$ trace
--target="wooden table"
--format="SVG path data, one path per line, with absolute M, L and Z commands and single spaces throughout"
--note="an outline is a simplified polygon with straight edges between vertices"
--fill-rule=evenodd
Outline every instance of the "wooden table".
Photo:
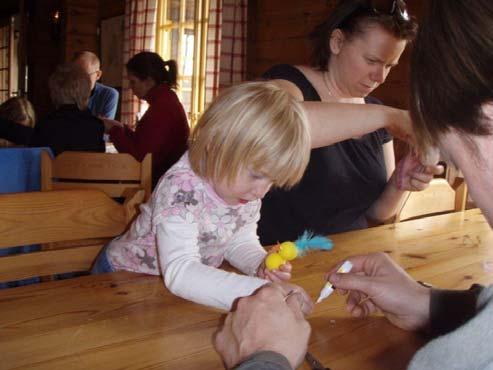
M 164 287 L 160 278 L 123 272 L 47 283 L 39 285 L 0 291 L 0 369 L 65 369 L 221 369 L 222 365 L 211 345 L 211 338 L 221 317 L 219 312 L 174 297 Z M 333 251 L 315 253 L 294 262 L 294 282 L 304 287 L 315 298 L 323 284 L 323 273 L 332 264 L 352 254 L 379 251 L 387 251 L 416 278 L 442 287 L 455 288 L 468 288 L 473 281 L 485 284 L 493 283 L 493 274 L 490 269 L 493 259 L 493 233 L 478 210 L 471 210 L 464 213 L 452 214 L 332 236 L 335 246 Z M 422 342 L 418 335 L 397 329 L 380 316 L 364 319 L 353 319 L 346 315 L 342 297 L 334 296 L 318 305 L 309 320 L 314 327 L 309 350 L 326 365 L 335 370 L 405 369 L 406 363 Z

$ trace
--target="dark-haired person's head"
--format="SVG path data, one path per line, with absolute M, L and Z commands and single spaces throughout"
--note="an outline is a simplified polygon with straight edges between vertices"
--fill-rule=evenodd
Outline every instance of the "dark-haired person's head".
M 177 66 L 175 61 L 173 60 L 164 61 L 157 53 L 144 51 L 135 55 L 126 63 L 128 81 L 134 94 L 141 99 L 145 97 L 150 90 L 155 86 L 165 83 L 171 88 L 176 88 L 177 84 Z
M 464 1 L 429 0 L 427 12 L 420 27 L 412 57 L 412 69 L 411 84 L 412 90 L 411 113 L 415 126 L 418 142 L 422 148 L 438 144 L 442 135 L 452 130 L 468 135 L 491 135 L 491 126 L 484 114 L 484 104 L 493 103 L 493 2 L 489 0 Z
M 341 31 L 345 38 L 350 40 L 355 37 L 362 36 L 372 28 L 379 27 L 397 39 L 407 41 L 412 41 L 416 34 L 417 28 L 417 24 L 408 12 L 404 1 L 400 0 L 383 1 L 357 0 L 340 0 L 327 19 L 322 23 L 315 27 L 309 36 L 313 47 L 311 61 L 313 66 L 317 67 L 321 70 L 326 70 L 332 53 L 330 45 L 330 40 L 336 30 Z
M 337 78 L 337 83 L 342 91 L 348 96 L 357 97 L 365 97 L 384 82 L 392 67 L 398 64 L 400 57 L 406 46 L 416 36 L 417 24 L 407 12 L 406 4 L 403 0 L 383 1 L 355 0 L 341 0 L 335 7 L 328 18 L 311 32 L 309 36 L 312 45 L 311 66 L 321 71 L 331 70 L 332 78 Z
M 411 114 L 414 124 L 417 143 L 421 150 L 425 150 L 431 145 L 439 147 L 443 157 L 461 170 L 468 186 L 469 194 L 493 228 L 493 198 L 490 193 L 493 186 L 493 9 L 493 2 L 489 0 L 428 0 L 429 9 L 422 23 L 413 52 L 411 81 L 412 87 Z

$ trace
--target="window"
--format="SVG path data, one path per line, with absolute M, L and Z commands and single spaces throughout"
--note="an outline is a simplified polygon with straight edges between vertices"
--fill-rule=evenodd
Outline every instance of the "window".
M 156 51 L 166 60 L 173 59 L 177 61 L 178 67 L 178 85 L 177 92 L 192 125 L 196 122 L 198 115 L 204 108 L 205 82 L 205 61 L 207 18 L 209 5 L 207 0 L 159 0 L 158 7 L 156 41 Z
M 8 23 L 0 26 L 0 103 L 1 103 L 8 99 L 11 95 L 12 90 L 11 81 L 10 66 L 12 65 L 11 60 L 12 56 L 13 36 L 13 28 L 11 23 Z
M 20 94 L 19 87 L 19 61 L 18 57 L 19 41 L 19 35 L 20 19 L 19 15 L 15 15 L 0 22 L 0 104 L 12 96 L 17 96 Z

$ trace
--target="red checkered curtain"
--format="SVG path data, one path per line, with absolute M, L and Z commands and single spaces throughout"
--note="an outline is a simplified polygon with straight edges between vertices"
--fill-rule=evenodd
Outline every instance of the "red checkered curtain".
M 222 0 L 210 0 L 209 7 L 209 18 L 207 36 L 206 66 L 205 85 L 206 93 L 205 100 L 206 104 L 210 103 L 219 91 L 219 72 L 221 52 L 221 35 L 222 13 Z
M 157 14 L 157 0 L 126 0 L 125 5 L 125 17 L 124 40 L 123 57 L 124 65 L 134 55 L 142 51 L 154 51 L 155 47 L 156 16 Z M 134 96 L 128 84 L 126 67 L 123 71 L 122 94 L 121 121 L 131 125 L 135 123 L 138 116 L 147 108 L 147 104 Z
M 210 102 L 218 93 L 220 89 L 244 80 L 246 76 L 246 49 L 247 27 L 247 0 L 211 0 L 210 5 L 208 31 L 206 78 L 206 104 Z
M 235 83 L 243 81 L 246 76 L 246 56 L 247 22 L 247 0 L 223 0 L 222 31 L 221 54 L 219 84 L 220 88 L 229 86 Z

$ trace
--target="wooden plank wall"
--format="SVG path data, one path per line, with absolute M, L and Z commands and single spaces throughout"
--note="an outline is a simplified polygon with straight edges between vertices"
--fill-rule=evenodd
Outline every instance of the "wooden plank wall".
M 105 1 L 100 1 L 100 9 L 99 7 L 100 15 L 100 19 L 104 19 L 109 18 L 116 16 L 123 15 L 125 12 L 125 1 L 123 0 L 103 0 Z
M 47 82 L 50 75 L 58 64 L 70 60 L 76 51 L 87 50 L 99 53 L 99 28 L 101 19 L 124 14 L 125 0 L 30 0 L 28 4 L 29 16 L 28 41 L 29 87 L 29 98 L 34 104 L 38 117 L 42 117 L 53 109 L 49 98 Z M 57 9 L 62 12 L 62 21 L 58 34 L 51 22 L 53 11 Z
M 336 1 L 307 0 L 303 1 L 293 0 L 248 0 L 248 33 L 247 56 L 247 75 L 249 79 L 258 77 L 272 65 L 279 63 L 303 64 L 308 63 L 309 49 L 305 39 L 308 34 L 316 24 L 321 23 L 333 7 Z
M 48 78 L 58 63 L 62 60 L 63 48 L 61 48 L 63 36 L 53 24 L 52 19 L 53 14 L 56 9 L 61 9 L 62 4 L 60 0 L 38 0 L 36 1 L 30 1 L 27 5 L 28 16 L 27 35 L 28 86 L 29 99 L 33 104 L 38 118 L 42 116 L 51 110 L 51 102 L 49 97 L 48 84 Z
M 75 52 L 82 50 L 89 50 L 98 53 L 99 49 L 99 37 L 98 33 L 99 21 L 99 0 L 65 0 L 65 32 L 64 53 L 63 60 L 68 61 L 72 58 Z
M 257 78 L 271 66 L 280 63 L 303 64 L 308 62 L 309 54 L 309 47 L 306 37 L 313 28 L 324 20 L 336 4 L 336 0 L 249 0 L 248 15 L 247 74 L 249 79 Z M 409 46 L 401 59 L 400 63 L 390 74 L 385 84 L 380 87 L 373 95 L 379 97 L 385 104 L 406 109 L 408 105 L 409 91 Z M 416 16 L 420 14 L 424 0 L 407 0 L 410 13 Z

